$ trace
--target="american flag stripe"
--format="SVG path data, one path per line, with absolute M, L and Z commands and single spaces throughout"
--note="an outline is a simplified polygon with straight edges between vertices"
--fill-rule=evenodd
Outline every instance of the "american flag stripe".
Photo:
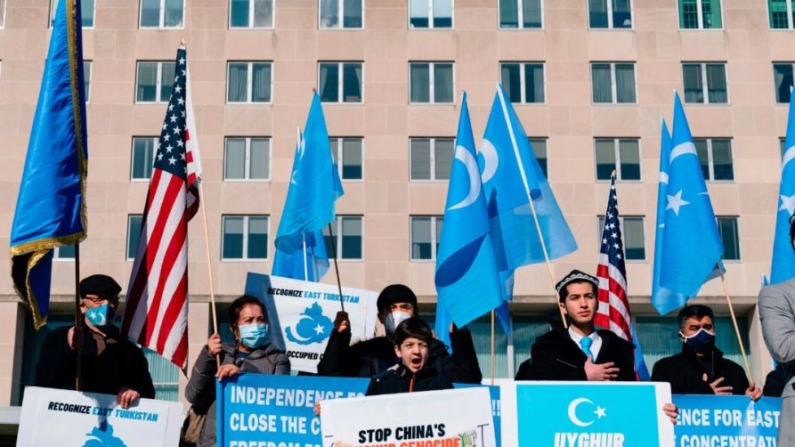
M 142 222 L 142 230 L 127 294 L 127 311 L 124 318 L 123 331 L 132 340 L 154 350 L 185 370 L 187 362 L 187 308 L 188 284 L 187 223 L 198 210 L 199 200 L 196 184 L 201 175 L 197 141 L 189 137 L 194 126 L 188 84 L 186 53 L 184 47 L 177 51 L 174 86 L 162 129 Z

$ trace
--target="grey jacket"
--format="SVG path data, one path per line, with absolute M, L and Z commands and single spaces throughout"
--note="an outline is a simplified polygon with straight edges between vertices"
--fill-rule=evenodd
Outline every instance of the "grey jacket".
M 767 346 L 772 356 L 777 362 L 786 363 L 795 360 L 795 279 L 778 284 L 764 287 L 759 294 L 758 309 L 764 338 Z M 795 378 L 791 378 L 787 383 L 781 396 L 782 398 L 795 397 L 795 390 L 793 386 Z
M 205 345 L 194 364 L 191 375 L 185 391 L 185 397 L 193 405 L 194 411 L 198 414 L 206 413 L 205 421 L 199 438 L 198 447 L 216 447 L 216 413 L 215 376 L 217 369 L 215 357 L 209 355 Z M 221 354 L 221 364 L 228 364 L 235 363 L 240 369 L 240 373 L 254 373 L 284 375 L 290 375 L 290 365 L 289 360 L 283 351 L 270 344 L 251 353 L 247 358 L 235 358 L 235 345 L 230 343 L 223 343 Z

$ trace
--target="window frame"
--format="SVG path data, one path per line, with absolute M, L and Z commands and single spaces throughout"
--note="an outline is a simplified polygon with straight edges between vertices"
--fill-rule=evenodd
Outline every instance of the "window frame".
M 637 79 L 637 61 L 590 61 L 591 71 L 591 104 L 594 106 L 637 106 L 640 102 Z M 618 102 L 616 66 L 616 65 L 632 65 L 633 69 L 633 78 L 634 102 Z M 596 102 L 594 99 L 595 87 L 593 66 L 596 65 L 609 65 L 610 69 L 611 91 L 611 102 Z
M 455 61 L 408 61 L 408 105 L 456 105 L 456 78 Z M 413 102 L 411 98 L 412 89 L 411 74 L 412 65 L 428 65 L 429 73 L 429 102 Z M 452 87 L 453 93 L 450 102 L 435 102 L 435 72 L 437 64 L 447 64 L 451 65 L 452 79 Z
M 135 87 L 134 100 L 134 104 L 142 104 L 157 105 L 168 104 L 169 100 L 161 101 L 163 82 L 162 77 L 163 73 L 162 72 L 163 64 L 176 64 L 172 61 L 156 60 L 136 60 L 136 75 L 134 89 Z M 155 101 L 139 101 L 138 96 L 139 85 L 140 65 L 142 63 L 154 63 L 157 67 L 157 72 L 155 84 L 156 91 L 155 92 Z
M 630 16 L 630 27 L 623 27 L 619 28 L 615 27 L 613 13 L 613 0 L 605 0 L 607 8 L 608 26 L 605 28 L 595 28 L 591 26 L 590 19 L 590 2 L 588 2 L 588 27 L 589 31 L 602 31 L 606 30 L 613 31 L 629 31 L 634 30 L 634 26 L 635 22 L 634 17 L 634 0 L 626 0 L 629 2 Z
M 247 0 L 249 5 L 249 23 L 246 27 L 236 26 L 232 26 L 232 0 L 228 0 L 228 22 L 227 24 L 228 30 L 240 31 L 249 30 L 275 30 L 276 18 L 276 8 L 275 6 L 276 0 L 267 0 L 271 2 L 271 26 L 267 27 L 254 26 L 254 4 L 255 0 Z
M 165 26 L 165 2 L 168 0 L 159 0 L 160 4 L 159 11 L 159 22 L 158 26 L 145 26 L 141 23 L 143 15 L 143 0 L 138 0 L 139 6 L 138 10 L 139 14 L 138 23 L 138 29 L 145 29 L 149 30 L 153 29 L 176 30 L 185 30 L 186 14 L 186 8 L 187 2 L 186 0 L 182 0 L 182 18 L 180 26 Z
M 648 260 L 646 245 L 646 220 L 644 215 L 626 215 L 628 216 L 618 215 L 621 234 L 623 251 L 624 251 L 624 263 L 646 263 Z M 640 228 L 642 232 L 643 250 L 643 258 L 639 259 L 630 259 L 627 254 L 626 230 L 625 219 L 629 219 L 632 221 L 640 221 Z M 605 215 L 600 213 L 597 217 L 597 242 L 601 248 L 605 219 Z
M 539 162 L 539 166 L 542 170 L 542 174 L 544 174 L 548 182 L 549 179 L 549 137 L 528 137 L 528 141 L 533 149 L 534 155 L 536 157 L 536 161 Z M 538 156 L 535 142 L 539 142 L 544 141 L 544 164 L 543 167 L 538 159 Z
M 274 100 L 274 93 L 273 89 L 274 81 L 273 61 L 247 61 L 227 60 L 226 83 L 225 105 L 230 105 L 234 106 L 241 105 L 250 105 L 273 104 Z M 230 76 L 231 64 L 247 64 L 246 69 L 246 101 L 229 101 Z M 254 64 L 267 65 L 270 69 L 270 82 L 268 86 L 269 101 L 252 101 L 254 79 L 253 72 Z
M 768 19 L 768 29 L 771 31 L 790 31 L 795 29 L 795 20 L 793 17 L 793 12 L 795 12 L 795 7 L 792 3 L 792 0 L 786 0 L 785 3 L 787 7 L 786 13 L 787 19 L 787 28 L 776 28 L 772 26 L 772 19 L 771 0 L 766 0 L 766 11 Z
M 436 173 L 436 141 L 440 139 L 445 140 L 450 140 L 453 144 L 451 157 L 455 157 L 455 137 L 427 137 L 421 136 L 419 137 L 409 137 L 409 162 L 408 166 L 409 182 L 427 183 L 434 182 L 448 182 L 450 178 L 444 179 L 438 179 Z M 429 153 L 430 173 L 431 179 L 412 179 L 412 140 L 429 140 Z
M 340 262 L 363 262 L 365 259 L 365 237 L 364 214 L 337 214 L 333 225 L 334 227 L 334 245 L 336 256 L 336 260 Z M 344 219 L 358 219 L 360 223 L 361 233 L 361 258 L 342 258 L 343 239 L 342 224 Z M 328 224 L 322 231 L 324 242 L 328 236 L 324 233 L 328 228 Z M 328 254 L 330 260 L 333 259 L 333 254 L 329 249 L 327 254 Z
M 736 177 L 734 165 L 735 165 L 734 146 L 732 143 L 733 139 L 730 137 L 693 137 L 694 147 L 696 141 L 705 141 L 707 145 L 707 158 L 709 178 L 704 178 L 705 182 L 730 183 L 736 183 Z M 731 158 L 732 174 L 732 179 L 715 179 L 713 147 L 713 140 L 723 140 L 728 141 L 729 153 Z M 701 164 L 699 159 L 699 166 L 701 169 Z
M 685 28 L 681 26 L 680 18 L 682 17 L 682 0 L 677 0 L 677 23 L 679 31 L 723 31 L 725 28 L 724 0 L 719 0 L 720 6 L 721 27 L 704 28 L 703 1 L 705 0 L 696 0 L 698 28 Z
M 134 136 L 131 138 L 130 171 L 129 176 L 130 182 L 136 183 L 143 182 L 149 182 L 151 179 L 151 175 L 153 166 L 150 166 L 149 176 L 144 178 L 142 177 L 134 177 L 135 147 L 136 140 L 144 140 L 151 139 L 153 143 L 152 157 L 153 163 L 157 153 L 159 145 L 159 136 Z
M 682 81 L 682 93 L 686 92 L 685 79 L 685 66 L 689 66 L 698 65 L 699 67 L 702 86 L 702 95 L 704 99 L 704 102 L 688 102 L 686 93 L 684 96 L 684 103 L 691 105 L 731 105 L 730 86 L 728 76 L 727 63 L 724 61 L 711 61 L 703 62 L 683 61 L 679 64 L 681 65 Z M 726 102 L 709 102 L 709 88 L 707 72 L 707 65 L 722 65 L 723 67 L 724 79 L 726 95 Z
M 795 86 L 795 62 L 786 62 L 778 61 L 780 62 L 772 61 L 773 74 L 773 82 L 775 101 L 776 105 L 788 105 L 790 101 L 779 101 L 778 87 L 776 83 L 776 66 L 789 66 L 792 71 L 793 75 L 793 86 Z M 794 93 L 790 92 L 790 96 Z
M 317 77 L 318 93 L 320 96 L 320 88 L 321 66 L 325 64 L 333 64 L 337 65 L 338 75 L 338 83 L 337 87 L 338 101 L 323 101 L 321 96 L 321 103 L 339 105 L 365 105 L 365 81 L 366 77 L 364 61 L 325 61 L 321 60 L 317 62 Z M 357 102 L 348 102 L 344 100 L 344 86 L 345 82 L 344 75 L 344 64 L 357 64 L 361 65 L 361 80 L 359 89 L 361 93 L 361 101 Z
M 365 17 L 366 13 L 366 5 L 365 0 L 359 0 L 361 3 L 361 27 L 344 27 L 344 0 L 338 0 L 337 14 L 339 26 L 333 27 L 322 27 L 322 17 L 321 13 L 323 0 L 317 0 L 317 31 L 337 31 L 364 30 L 366 25 Z
M 502 85 L 506 85 L 502 77 L 502 70 L 504 65 L 519 65 L 520 81 L 520 92 L 521 100 L 519 103 L 511 102 L 512 104 L 527 105 L 531 106 L 536 105 L 547 105 L 547 83 L 546 64 L 542 61 L 500 61 L 498 67 L 499 72 L 498 76 Z M 543 97 L 543 101 L 539 102 L 526 102 L 526 76 L 525 67 L 528 65 L 540 65 L 542 69 L 543 83 L 542 81 Z
M 125 247 L 125 261 L 134 261 L 138 249 L 137 244 L 132 251 L 134 253 L 133 257 L 129 257 L 130 251 L 132 238 L 131 229 L 132 224 L 132 220 L 136 218 L 141 219 L 141 226 L 143 222 L 143 214 L 128 213 L 127 216 L 126 242 Z M 139 233 L 137 242 L 140 243 L 140 235 Z
M 616 182 L 630 182 L 643 183 L 643 174 L 641 138 L 639 137 L 593 137 L 594 157 L 595 179 L 597 183 L 602 182 L 610 182 L 612 178 L 602 179 L 598 178 L 598 162 L 596 144 L 598 140 L 612 140 L 614 148 L 614 157 L 616 177 Z M 623 140 L 637 141 L 638 155 L 639 179 L 624 179 L 621 169 L 621 164 L 620 151 L 621 147 L 620 142 Z
M 264 136 L 224 136 L 223 158 L 222 169 L 223 182 L 242 182 L 246 183 L 251 182 L 270 182 L 272 179 L 272 137 Z M 229 140 L 240 140 L 244 140 L 244 178 L 227 178 L 227 167 L 228 159 L 227 152 Z M 267 149 L 266 158 L 268 162 L 268 167 L 265 178 L 251 178 L 251 144 L 252 140 L 262 140 L 267 142 Z
M 364 182 L 365 176 L 365 165 L 364 161 L 365 147 L 364 137 L 338 136 L 331 136 L 329 140 L 336 140 L 336 154 L 332 154 L 332 159 L 336 161 L 338 173 L 340 180 L 344 182 Z M 343 176 L 344 162 L 344 157 L 343 142 L 346 140 L 357 140 L 360 142 L 361 174 L 361 178 L 356 179 L 354 178 L 346 178 Z
M 221 227 L 220 262 L 248 262 L 271 261 L 273 256 L 270 249 L 271 241 L 271 218 L 270 214 L 239 214 L 232 213 L 221 215 Z M 228 258 L 224 257 L 224 250 L 226 231 L 226 218 L 243 218 L 243 237 L 242 246 L 243 252 L 241 258 Z M 259 218 L 267 218 L 267 231 L 266 236 L 267 240 L 265 258 L 253 258 L 249 257 L 248 248 L 248 243 L 250 236 L 250 217 Z
M 503 0 L 508 1 L 516 2 L 517 4 L 518 23 L 516 28 L 502 27 L 500 22 L 501 12 L 501 0 L 497 0 L 497 6 L 496 10 L 497 14 L 496 21 L 497 19 L 497 29 L 500 31 L 515 31 L 528 30 L 541 31 L 545 30 L 545 5 L 544 0 L 538 0 L 539 4 L 541 20 L 541 26 L 537 28 L 528 28 L 524 27 L 524 10 L 522 0 Z
M 444 215 L 432 215 L 418 214 L 418 215 L 409 215 L 409 262 L 428 263 L 432 262 L 435 263 L 438 255 L 438 246 L 440 242 L 437 237 L 437 233 L 440 235 L 438 227 L 440 219 L 443 226 Z M 415 219 L 427 219 L 430 218 L 430 233 L 431 257 L 427 259 L 421 258 L 415 258 L 413 255 L 414 235 L 413 230 L 413 223 Z
M 740 236 L 741 232 L 740 227 L 740 215 L 716 215 L 716 226 L 717 226 L 721 243 L 724 248 L 724 253 L 720 260 L 725 262 L 738 263 L 743 262 L 743 251 L 741 245 L 741 240 Z M 729 259 L 725 258 L 725 243 L 721 229 L 720 220 L 734 220 L 734 227 L 736 231 L 734 235 L 737 249 L 737 259 Z
M 48 19 L 48 28 L 51 29 L 54 21 L 54 13 L 56 12 L 56 8 L 60 0 L 50 0 L 49 12 Z M 86 26 L 81 24 L 83 29 L 92 30 L 96 28 L 96 22 L 97 0 L 93 0 L 92 23 L 94 24 L 91 26 Z M 0 0 L 3 4 L 2 8 L 3 10 L 2 20 L 0 20 L 0 29 L 4 28 L 5 15 L 6 11 L 6 7 L 8 0 Z
M 407 24 L 408 30 L 414 31 L 431 30 L 455 30 L 455 0 L 449 0 L 451 4 L 451 18 L 450 16 L 451 23 L 450 27 L 435 27 L 433 24 L 435 18 L 434 14 L 435 8 L 435 0 L 417 0 L 427 2 L 428 6 L 427 10 L 428 14 L 429 25 L 426 27 L 416 27 L 412 26 L 411 21 L 412 17 L 411 12 L 411 4 L 412 0 L 408 0 L 407 5 Z

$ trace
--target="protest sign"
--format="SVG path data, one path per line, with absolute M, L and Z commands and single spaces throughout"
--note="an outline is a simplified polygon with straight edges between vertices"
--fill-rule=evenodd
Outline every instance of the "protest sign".
M 706 446 L 713 447 L 731 446 L 754 447 L 775 447 L 779 424 L 781 400 L 777 398 L 763 398 L 756 402 L 745 396 L 685 395 L 676 395 L 673 400 L 679 409 L 679 415 L 675 429 L 676 441 L 675 445 L 679 447 L 699 447 Z
M 321 401 L 323 445 L 341 447 L 496 447 L 489 390 L 483 387 L 385 395 L 362 398 Z
M 217 382 L 217 430 L 219 447 L 273 447 L 282 446 L 321 447 L 320 419 L 313 414 L 313 407 L 316 401 L 359 396 L 364 395 L 370 379 L 302 376 L 280 376 L 257 374 L 241 374 L 226 381 Z
M 87 447 L 145 447 L 174 446 L 179 443 L 179 434 L 183 419 L 181 403 L 146 399 L 140 399 L 136 405 L 126 410 L 117 406 L 115 395 L 111 395 L 34 387 L 26 387 L 24 396 L 17 440 L 18 447 L 82 446 Z
M 664 403 L 671 402 L 670 387 L 667 383 L 631 383 L 535 382 L 526 383 L 516 382 L 501 385 L 502 447 L 531 446 L 580 447 L 584 445 L 621 447 L 648 446 L 673 446 L 673 425 L 661 409 Z
M 253 273 L 248 273 L 245 291 L 249 294 L 260 298 L 264 303 L 268 312 L 270 329 L 274 345 L 286 351 L 293 371 L 316 373 L 318 364 L 323 354 L 333 327 L 334 318 L 341 309 L 339 291 L 337 286 Z M 377 310 L 376 304 L 377 294 L 366 290 L 342 287 L 343 300 L 351 322 L 352 342 L 369 339 L 374 335 Z

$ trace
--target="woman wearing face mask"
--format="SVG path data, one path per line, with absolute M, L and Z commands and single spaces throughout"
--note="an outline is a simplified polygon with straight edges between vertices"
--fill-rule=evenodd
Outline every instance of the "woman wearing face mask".
M 245 295 L 233 301 L 229 309 L 230 329 L 234 335 L 235 343 L 222 343 L 219 333 L 211 335 L 195 363 L 185 393 L 186 398 L 193 405 L 192 410 L 197 414 L 207 414 L 197 443 L 198 447 L 214 447 L 216 443 L 215 400 L 215 381 L 231 377 L 241 373 L 252 373 L 286 375 L 290 375 L 290 363 L 284 352 L 273 346 L 270 342 L 267 314 L 263 305 L 256 297 Z M 221 367 L 217 366 L 216 355 L 220 356 Z

